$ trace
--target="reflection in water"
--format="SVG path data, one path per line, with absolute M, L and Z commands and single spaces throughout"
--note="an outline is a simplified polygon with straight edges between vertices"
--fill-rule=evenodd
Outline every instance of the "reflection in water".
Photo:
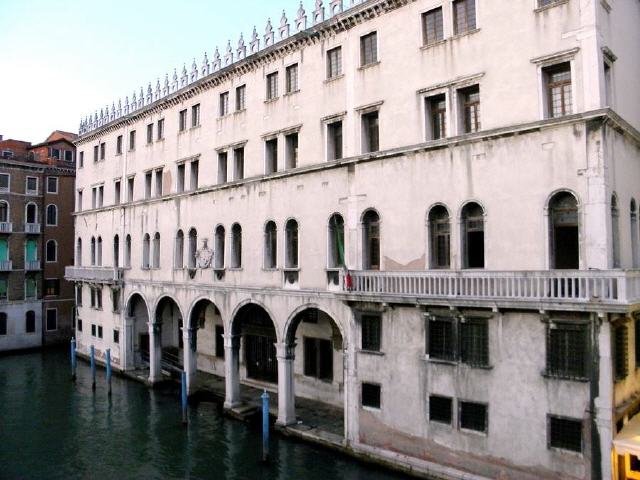
M 203 403 L 189 410 L 189 428 L 182 427 L 178 391 L 170 390 L 151 391 L 141 384 L 117 377 L 112 378 L 112 398 L 108 397 L 104 371 L 98 371 L 96 392 L 91 390 L 91 371 L 85 363 L 79 361 L 76 384 L 71 382 L 67 349 L 2 357 L 0 364 L 0 478 L 5 479 L 175 479 L 300 480 L 390 480 L 402 477 L 375 469 L 311 446 L 294 442 L 271 435 L 271 461 L 267 466 L 261 463 L 261 432 L 238 422 L 223 418 L 213 404 Z

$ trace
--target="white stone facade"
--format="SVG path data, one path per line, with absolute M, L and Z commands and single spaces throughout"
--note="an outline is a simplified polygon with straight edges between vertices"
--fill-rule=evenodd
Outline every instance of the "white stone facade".
M 94 345 L 101 356 L 108 347 L 117 366 L 129 371 L 150 362 L 150 381 L 161 379 L 161 358 L 183 365 L 191 379 L 196 369 L 226 377 L 226 408 L 237 406 L 239 381 L 279 391 L 279 424 L 295 423 L 295 395 L 344 408 L 344 443 L 354 450 L 447 478 L 613 478 L 626 456 L 612 454 L 612 440 L 638 403 L 634 311 L 640 299 L 638 210 L 640 170 L 640 91 L 636 87 L 640 64 L 632 45 L 640 45 L 640 2 L 605 1 L 371 0 L 325 17 L 308 29 L 226 63 L 203 66 L 201 73 L 129 113 L 86 124 L 76 147 L 84 162 L 77 171 L 77 264 L 67 272 L 82 291 L 77 338 L 81 352 Z M 578 429 L 578 446 L 559 447 L 555 420 L 570 419 Z M 578 349 L 557 346 L 554 330 L 566 328 L 585 332 Z M 552 348 L 562 349 L 566 361 L 580 357 L 571 374 L 556 374 Z M 443 28 L 432 43 L 424 22 L 440 7 Z M 559 107 L 549 102 L 550 81 L 564 81 Z M 336 241 L 334 215 L 342 217 L 344 234 Z M 336 122 L 341 122 L 341 155 L 336 158 Z M 449 422 L 432 418 L 437 400 Z M 94 289 L 102 287 L 102 302 L 90 301 Z M 436 118 L 444 118 L 444 128 L 436 129 Z

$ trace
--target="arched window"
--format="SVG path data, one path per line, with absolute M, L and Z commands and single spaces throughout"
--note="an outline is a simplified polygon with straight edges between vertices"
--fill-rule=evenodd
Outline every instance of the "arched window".
M 274 221 L 269 221 L 265 226 L 264 266 L 267 269 L 273 269 L 277 267 L 277 227 Z
M 218 225 L 215 231 L 215 236 L 214 267 L 217 269 L 224 269 L 225 265 L 225 229 L 222 225 Z
M 184 234 L 182 230 L 178 230 L 176 235 L 175 254 L 175 259 L 174 264 L 176 269 L 180 269 L 184 268 Z
M 363 217 L 363 270 L 380 270 L 380 224 L 379 215 L 373 210 L 368 210 Z
M 236 223 L 232 226 L 231 237 L 231 268 L 242 268 L 242 229 L 240 225 Z
M 335 214 L 329 219 L 328 234 L 328 268 L 340 268 L 345 266 L 344 222 L 343 217 L 339 214 Z
M 46 217 L 46 224 L 49 226 L 56 226 L 57 224 L 57 206 L 53 204 L 51 204 L 47 206 Z
M 291 219 L 286 223 L 285 230 L 285 268 L 296 269 L 299 267 L 299 232 L 297 220 Z
M 197 240 L 197 230 L 193 227 L 189 232 L 189 239 L 188 262 L 188 269 L 196 269 Z
M 450 218 L 447 208 L 442 205 L 437 205 L 430 210 L 428 218 L 429 228 L 430 254 L 430 268 L 435 269 L 446 269 L 450 268 L 450 233 L 451 231 Z
M 119 240 L 119 235 L 115 235 L 114 237 L 113 244 L 113 262 L 114 268 L 118 268 L 120 267 L 120 263 L 119 258 L 120 258 L 120 254 L 119 249 L 120 251 Z
M 30 310 L 26 312 L 25 317 L 25 329 L 26 333 L 35 333 L 36 329 L 36 317 L 35 312 Z
M 56 262 L 57 260 L 57 245 L 55 241 L 56 240 L 49 240 L 46 244 L 46 261 L 49 262 Z
M 9 217 L 10 219 L 9 212 L 9 205 L 8 203 L 4 201 L 0 201 L 0 222 L 5 223 L 10 222 Z
M 92 237 L 91 240 L 91 266 L 95 266 L 96 264 L 96 241 L 95 237 Z
M 462 209 L 462 236 L 463 268 L 467 268 L 472 269 L 485 267 L 484 219 L 484 212 L 481 206 L 476 203 L 469 203 Z
M 630 218 L 631 238 L 632 260 L 632 264 L 633 268 L 637 268 L 640 266 L 638 242 L 638 214 L 636 201 L 632 197 L 630 204 Z
M 131 259 L 132 245 L 131 236 L 127 234 L 125 241 L 125 253 L 124 251 L 125 259 L 125 267 L 127 268 L 131 268 Z
M 149 234 L 145 234 L 143 238 L 143 255 L 142 268 L 146 270 L 150 268 L 150 236 Z
M 100 237 L 98 237 L 97 244 L 97 264 L 98 266 L 102 266 L 102 244 L 103 246 L 102 238 Z
M 76 266 L 82 266 L 82 239 L 78 237 L 76 245 Z
M 153 240 L 153 268 L 157 269 L 160 268 L 160 235 L 157 231 L 156 233 Z
M 550 254 L 551 252 L 550 265 L 555 269 L 579 269 L 579 229 L 577 200 L 570 192 L 559 192 L 552 197 L 549 203 L 550 235 Z
M 611 211 L 612 241 L 612 246 L 613 268 L 621 268 L 620 247 L 619 215 L 617 197 L 614 192 L 611 198 Z
M 30 224 L 34 224 L 37 223 L 37 207 L 34 203 L 29 203 L 26 207 L 26 223 Z

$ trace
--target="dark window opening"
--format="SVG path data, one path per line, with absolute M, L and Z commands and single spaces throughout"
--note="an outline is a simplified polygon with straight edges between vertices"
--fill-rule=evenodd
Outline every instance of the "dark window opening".
M 471 203 L 466 205 L 462 212 L 463 224 L 464 259 L 463 264 L 465 268 L 473 269 L 475 268 L 480 269 L 485 267 L 484 219 L 484 210 L 477 204 Z
M 28 311 L 25 318 L 26 324 L 26 333 L 35 333 L 36 329 L 36 319 L 35 312 L 33 311 Z
M 380 315 L 364 314 L 361 317 L 361 346 L 362 350 L 377 352 L 381 350 L 381 337 L 382 319 Z
M 327 125 L 328 145 L 328 152 L 327 158 L 329 161 L 343 159 L 343 146 L 342 129 L 343 125 L 341 120 L 337 122 L 334 122 Z
M 582 421 L 552 416 L 549 416 L 549 437 L 548 441 L 550 447 L 582 453 Z
M 455 320 L 451 318 L 437 317 L 433 317 L 428 322 L 427 351 L 430 359 L 450 361 L 456 361 L 455 327 Z
M 488 324 L 487 320 L 474 318 L 472 319 L 467 319 L 460 324 L 460 358 L 462 363 L 477 367 L 484 367 L 489 366 L 489 347 Z
M 368 153 L 377 152 L 379 149 L 379 114 L 378 110 L 373 112 L 362 115 L 362 134 L 363 138 L 362 143 L 362 147 L 363 153 Z
M 547 365 L 546 374 L 553 377 L 576 379 L 584 379 L 587 375 L 587 350 L 588 330 L 586 325 L 565 323 L 551 323 L 547 330 Z
M 427 140 L 437 140 L 446 138 L 447 134 L 446 125 L 446 114 L 447 110 L 446 105 L 446 98 L 445 94 L 435 96 L 426 99 L 427 127 Z
M 332 343 L 330 340 L 304 337 L 304 375 L 326 381 L 333 381 L 333 354 Z
M 381 405 L 381 386 L 377 384 L 366 383 L 362 383 L 362 393 L 362 406 L 371 408 L 380 409 Z
M 555 269 L 579 269 L 579 231 L 577 202 L 574 196 L 567 192 L 562 192 L 555 195 L 550 202 L 551 242 L 552 267 Z
M 265 174 L 269 174 L 277 172 L 278 168 L 278 142 L 277 138 L 265 141 Z
M 620 326 L 614 329 L 614 365 L 615 377 L 617 381 L 625 380 L 629 372 L 628 363 L 628 327 L 624 326 Z
M 450 219 L 447 209 L 443 206 L 437 206 L 432 208 L 429 214 L 429 221 L 431 241 L 431 267 L 435 269 L 446 269 L 450 268 Z
M 453 417 L 453 402 L 452 398 L 435 395 L 429 396 L 429 420 L 435 422 L 451 425 Z
M 461 401 L 459 411 L 459 424 L 461 429 L 471 430 L 486 433 L 488 428 L 487 409 L 487 405 L 477 403 Z
M 380 270 L 380 222 L 378 214 L 374 210 L 370 210 L 363 216 L 363 268 L 366 270 Z

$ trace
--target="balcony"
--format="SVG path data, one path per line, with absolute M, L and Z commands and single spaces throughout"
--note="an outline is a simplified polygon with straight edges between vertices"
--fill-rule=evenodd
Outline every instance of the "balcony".
M 28 271 L 37 271 L 41 269 L 39 260 L 29 261 L 25 261 L 25 270 Z
M 3 260 L 5 261 L 0 261 L 0 271 L 4 272 L 11 271 L 12 269 L 12 261 L 10 260 Z
M 602 311 L 602 307 L 607 307 L 607 311 L 625 312 L 631 304 L 640 302 L 640 271 L 607 271 L 597 270 L 567 271 L 442 271 L 404 272 L 352 271 L 340 274 L 341 293 L 349 299 L 357 301 L 380 301 L 390 303 L 424 303 L 447 306 L 474 306 L 512 308 L 522 307 L 544 309 L 560 306 L 577 310 Z
M 0 233 L 12 233 L 12 229 L 13 225 L 11 222 L 0 222 Z
M 82 267 L 70 266 L 65 268 L 65 280 L 72 281 L 93 282 L 107 284 L 117 284 L 122 282 L 124 269 L 120 268 L 106 267 Z
M 24 226 L 24 230 L 26 234 L 40 234 L 41 231 L 41 227 L 39 223 L 25 223 Z

